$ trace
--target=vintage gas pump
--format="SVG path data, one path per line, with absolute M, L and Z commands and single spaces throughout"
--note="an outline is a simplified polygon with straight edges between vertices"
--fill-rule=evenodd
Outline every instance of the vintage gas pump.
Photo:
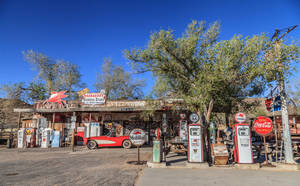
M 247 123 L 240 123 L 246 121 L 245 120 L 240 118 L 240 119 L 236 117 L 236 119 L 239 123 L 233 125 L 233 129 L 234 145 L 234 158 L 235 162 L 240 163 L 253 163 L 253 154 L 252 150 L 251 133 L 250 127 Z M 240 114 L 244 114 L 242 113 L 237 113 Z
M 41 137 L 42 139 L 41 144 L 41 148 L 48 148 L 50 145 L 50 130 L 46 129 L 43 129 L 42 132 Z
M 183 143 L 186 145 L 188 140 L 188 137 L 187 133 L 188 135 L 187 128 L 187 120 L 185 120 L 181 119 L 180 121 L 179 132 L 179 136 Z
M 204 161 L 203 155 L 204 157 L 203 149 L 202 132 L 202 128 L 200 124 L 190 124 L 188 127 L 188 161 L 191 162 L 196 162 L 200 163 Z
M 24 128 L 20 128 L 22 129 L 18 130 L 18 148 L 23 148 L 25 145 L 24 141 L 25 143 L 25 135 L 26 137 L 25 133 L 25 129 Z

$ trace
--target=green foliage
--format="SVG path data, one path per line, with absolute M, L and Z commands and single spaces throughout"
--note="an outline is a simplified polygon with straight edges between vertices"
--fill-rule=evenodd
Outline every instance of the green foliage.
M 40 82 L 31 82 L 28 86 L 27 88 L 24 88 L 26 96 L 26 99 L 23 101 L 30 103 L 34 103 L 35 101 L 44 100 L 48 97 L 46 97 L 47 93 L 47 89 L 46 89 L 44 84 Z
M 146 49 L 134 49 L 125 51 L 125 56 L 132 61 L 134 69 L 138 72 L 152 71 L 159 81 L 155 86 L 161 96 L 163 90 L 170 91 L 178 97 L 183 98 L 187 107 L 191 110 L 204 113 L 208 123 L 214 104 L 219 111 L 230 112 L 236 103 L 247 97 L 262 93 L 265 83 L 261 77 L 259 70 L 263 60 L 265 51 L 269 45 L 268 38 L 263 35 L 243 38 L 242 36 L 235 36 L 230 40 L 217 42 L 220 25 L 216 22 L 208 26 L 203 22 L 193 21 L 182 36 L 176 39 L 172 30 L 162 30 L 156 33 L 151 34 L 149 43 Z
M 56 70 L 57 66 L 55 60 L 54 60 L 47 56 L 42 53 L 38 53 L 32 50 L 27 50 L 29 51 L 23 51 L 24 60 L 31 64 L 34 69 L 38 71 L 38 74 L 37 78 L 45 81 L 47 86 L 48 94 L 50 95 L 53 90 L 53 86 L 55 79 L 56 75 L 57 77 Z
M 24 82 L 17 82 L 19 83 L 14 83 L 2 84 L 0 88 L 0 91 L 4 93 L 6 98 L 11 99 L 16 99 L 23 100 L 24 98 L 25 97 L 23 88 L 25 84 Z
M 77 94 L 75 92 L 79 89 L 83 88 L 86 85 L 81 82 L 81 75 L 79 70 L 79 66 L 76 65 L 68 61 L 60 60 L 54 60 L 42 53 L 38 53 L 32 50 L 27 51 L 23 52 L 24 57 L 25 61 L 26 61 L 32 65 L 34 69 L 38 71 L 37 79 L 45 83 L 44 87 L 47 91 L 49 97 L 52 91 L 61 91 L 65 90 L 71 95 L 67 98 L 76 98 Z M 35 89 L 36 96 L 41 98 L 41 95 L 43 95 L 43 92 L 37 93 L 38 90 L 43 91 L 40 89 Z
M 265 55 L 264 61 L 261 67 L 261 72 L 266 80 L 269 82 L 273 82 L 280 81 L 288 79 L 291 74 L 296 71 L 296 67 L 295 64 L 299 62 L 300 56 L 300 51 L 299 44 L 294 41 L 290 44 L 286 44 L 282 41 L 277 41 L 279 42 L 272 43 L 269 48 Z
M 72 62 L 62 60 L 58 60 L 56 63 L 55 74 L 57 74 L 54 81 L 54 90 L 61 91 L 67 90 L 67 93 L 69 93 L 69 97 L 67 98 L 76 98 L 77 96 L 76 90 L 77 91 L 79 91 L 77 90 L 85 87 L 85 84 L 81 82 L 81 75 L 79 71 L 79 67 L 75 64 L 71 63 Z
M 101 67 L 101 71 L 102 72 L 97 75 L 97 80 L 94 86 L 98 92 L 102 89 L 106 89 L 107 98 L 111 100 L 128 99 L 141 99 L 143 96 L 143 92 L 141 88 L 145 86 L 145 84 L 144 80 L 134 80 L 129 72 L 126 72 L 121 66 L 117 66 L 113 65 L 111 59 L 105 59 L 103 64 Z
M 1 91 L 5 93 L 5 97 L 9 99 L 16 99 L 21 100 L 28 103 L 33 103 L 34 101 L 43 100 L 46 98 L 46 93 L 47 91 L 44 84 L 39 82 L 32 82 L 27 85 L 25 82 L 18 82 L 20 83 L 6 84 L 1 85 Z

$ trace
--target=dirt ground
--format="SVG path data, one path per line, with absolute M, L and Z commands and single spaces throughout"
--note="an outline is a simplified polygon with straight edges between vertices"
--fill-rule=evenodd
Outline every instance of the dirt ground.
M 146 165 L 133 165 L 126 163 L 129 161 L 137 161 L 137 149 L 135 148 L 128 149 L 118 148 L 103 148 L 95 150 L 89 150 L 84 147 L 76 147 L 76 151 L 72 153 L 70 148 L 44 149 L 39 148 L 31 149 L 12 149 L 0 148 L 0 185 L 134 185 L 140 171 L 144 169 Z M 141 155 L 141 160 L 148 161 L 152 153 L 152 148 L 146 147 L 140 149 Z

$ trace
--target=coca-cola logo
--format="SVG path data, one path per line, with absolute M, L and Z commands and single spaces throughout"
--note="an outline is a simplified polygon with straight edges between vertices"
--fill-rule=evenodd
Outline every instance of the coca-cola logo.
M 255 130 L 257 134 L 264 136 L 265 136 L 271 133 L 272 131 L 273 126 L 272 124 L 272 120 L 270 118 L 262 116 L 258 116 L 260 117 L 257 117 L 254 123 L 253 129 Z

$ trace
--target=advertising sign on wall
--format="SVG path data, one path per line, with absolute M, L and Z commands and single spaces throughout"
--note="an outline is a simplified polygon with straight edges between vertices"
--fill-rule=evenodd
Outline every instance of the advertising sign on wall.
M 100 93 L 87 93 L 82 96 L 83 97 L 82 102 L 85 104 L 104 104 L 106 99 L 106 97 L 105 92 L 101 91 Z

